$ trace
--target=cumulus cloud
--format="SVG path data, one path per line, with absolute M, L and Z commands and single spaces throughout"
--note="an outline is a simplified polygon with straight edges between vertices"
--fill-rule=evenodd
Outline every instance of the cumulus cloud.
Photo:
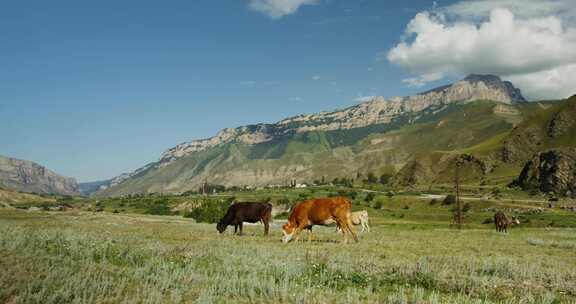
M 426 83 L 439 80 L 443 78 L 443 74 L 441 73 L 432 73 L 428 74 L 423 74 L 416 77 L 406 78 L 401 81 L 411 87 L 421 87 L 425 85 Z
M 312 75 L 312 80 L 316 81 L 321 79 L 322 78 L 318 75 L 314 75 L 313 77 Z
M 393 47 L 386 55 L 389 61 L 402 67 L 415 76 L 402 81 L 409 86 L 420 86 L 448 75 L 459 75 L 473 73 L 486 73 L 500 75 L 518 85 L 529 98 L 557 98 L 566 97 L 576 92 L 576 23 L 574 19 L 576 9 L 571 7 L 568 0 L 537 1 L 533 0 L 478 0 L 460 2 L 451 6 L 438 8 L 432 11 L 419 12 L 408 24 L 402 41 Z
M 300 7 L 304 5 L 313 5 L 319 3 L 320 0 L 250 0 L 249 7 L 254 10 L 262 13 L 274 19 L 282 18 L 283 17 L 297 12 Z

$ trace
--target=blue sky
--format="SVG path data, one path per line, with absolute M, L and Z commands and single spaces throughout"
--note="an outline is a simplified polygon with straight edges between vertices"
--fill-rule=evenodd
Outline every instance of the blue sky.
M 409 22 L 420 12 L 454 5 L 454 1 L 309 0 L 296 0 L 296 9 L 277 15 L 256 5 L 277 0 L 225 1 L 204 0 L 163 2 L 142 0 L 103 1 L 3 1 L 0 6 L 0 154 L 35 161 L 61 174 L 86 181 L 109 178 L 156 160 L 163 151 L 181 142 L 212 136 L 221 128 L 261 122 L 273 122 L 288 116 L 345 107 L 355 103 L 358 97 L 372 95 L 394 96 L 411 94 L 457 78 L 470 71 L 465 69 L 438 71 L 427 65 L 390 61 L 387 53 L 400 42 Z M 405 80 L 411 77 L 423 77 L 416 88 Z

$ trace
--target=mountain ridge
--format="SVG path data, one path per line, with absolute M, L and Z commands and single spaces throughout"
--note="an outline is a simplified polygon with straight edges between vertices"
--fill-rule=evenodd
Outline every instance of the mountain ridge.
M 393 97 L 388 100 L 381 96 L 374 97 L 362 103 L 340 110 L 315 114 L 303 114 L 287 118 L 271 124 L 257 124 L 223 129 L 214 137 L 186 142 L 169 149 L 162 153 L 159 161 L 161 165 L 186 155 L 235 140 L 248 144 L 257 144 L 272 140 L 279 135 L 285 135 L 291 132 L 300 133 L 312 131 L 327 131 L 356 128 L 379 124 L 386 124 L 403 115 L 420 112 L 431 107 L 440 107 L 456 102 L 467 102 L 475 100 L 491 100 L 509 104 L 526 102 L 520 91 L 509 82 L 502 81 L 498 76 L 472 74 L 461 80 L 451 85 L 439 87 L 413 96 L 401 97 Z
M 60 175 L 32 161 L 17 159 L 0 155 L 0 185 L 7 188 L 23 192 L 28 192 L 46 194 L 75 195 L 79 195 L 79 189 L 78 184 L 74 178 L 66 177 Z
M 354 144 L 365 137 L 391 131 L 402 126 L 407 126 L 444 111 L 456 104 L 465 104 L 477 100 L 493 100 L 509 111 L 508 116 L 514 116 L 516 110 L 505 107 L 527 103 L 519 91 L 510 83 L 502 81 L 499 77 L 491 75 L 471 75 L 460 81 L 412 96 L 391 98 L 377 97 L 344 109 L 316 114 L 306 114 L 290 117 L 273 124 L 259 124 L 223 129 L 214 137 L 182 143 L 165 151 L 157 162 L 153 162 L 133 172 L 116 177 L 113 183 L 104 186 L 100 194 L 128 193 L 134 188 L 136 192 L 159 191 L 176 191 L 187 189 L 208 178 L 234 184 L 233 180 L 262 184 L 268 182 L 280 182 L 285 177 L 312 178 L 320 173 L 322 166 L 335 167 L 347 167 L 351 170 L 358 169 L 356 164 L 345 165 L 349 160 L 341 155 L 361 157 L 360 163 L 372 163 L 383 156 L 376 155 L 368 156 L 370 148 L 359 156 L 353 149 L 365 149 Z M 386 155 L 387 162 L 403 163 L 412 152 L 397 150 L 394 154 Z M 484 111 L 489 115 L 497 115 L 491 106 Z M 505 118 L 497 118 L 498 124 L 509 125 Z M 490 126 L 480 126 L 490 134 Z M 314 160 L 319 155 L 324 155 L 324 165 L 321 159 Z M 307 170 L 319 171 L 315 173 L 302 173 Z M 243 166 L 247 167 L 244 171 L 238 168 Z M 265 169 L 255 169 L 250 166 L 260 167 Z M 158 184 L 151 180 L 162 180 Z M 227 165 L 229 170 L 222 171 Z M 310 170 L 310 166 L 319 168 Z M 264 170 L 259 173 L 252 170 Z M 293 151 L 308 151 L 303 153 Z M 340 159 L 333 162 L 333 158 Z M 222 173 L 211 172 L 215 170 Z

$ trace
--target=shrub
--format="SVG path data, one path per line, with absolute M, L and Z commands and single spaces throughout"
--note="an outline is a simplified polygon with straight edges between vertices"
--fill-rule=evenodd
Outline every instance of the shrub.
M 392 175 L 390 174 L 382 174 L 379 179 L 380 183 L 385 185 L 389 183 L 389 182 L 392 177 Z
M 284 219 L 288 218 L 289 214 L 289 212 L 281 212 L 274 216 L 274 219 Z
M 434 198 L 435 199 L 433 199 L 428 203 L 431 205 L 435 205 L 439 203 L 439 201 L 438 200 Z
M 371 184 L 374 184 L 378 183 L 378 179 L 374 173 L 370 172 L 369 174 L 368 172 L 367 178 L 367 182 Z
M 369 192 L 365 198 L 365 201 L 368 202 L 369 202 L 373 201 L 375 197 L 375 193 L 371 192 L 370 193 Z
M 278 205 L 283 206 L 291 206 L 291 201 L 289 199 L 285 198 L 282 198 L 277 201 L 277 203 Z
M 372 206 L 375 209 L 382 209 L 383 207 L 383 202 L 379 200 L 377 201 L 375 201 Z
M 165 200 L 156 200 L 149 205 L 146 212 L 147 214 L 156 215 L 171 215 L 171 211 L 170 208 Z
M 184 214 L 184 218 L 193 218 L 197 222 L 211 223 L 215 223 L 219 221 L 223 217 L 227 210 L 230 205 L 230 201 L 211 200 L 207 200 L 199 207 L 195 208 L 188 212 Z
M 452 194 L 448 195 L 447 195 L 443 201 L 443 205 L 451 205 L 456 203 L 456 196 Z

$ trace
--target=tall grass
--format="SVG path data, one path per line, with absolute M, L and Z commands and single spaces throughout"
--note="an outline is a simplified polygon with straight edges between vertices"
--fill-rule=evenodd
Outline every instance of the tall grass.
M 316 229 L 317 242 L 281 244 L 277 230 L 269 237 L 261 236 L 261 227 L 246 227 L 247 236 L 217 235 L 214 226 L 168 217 L 78 214 L 74 216 L 59 214 L 47 219 L 30 212 L 9 217 L 0 212 L 0 303 L 226 303 L 276 303 L 281 302 L 324 303 L 569 303 L 576 300 L 576 264 L 573 247 L 560 245 L 574 243 L 574 230 L 567 229 L 543 230 L 516 230 L 507 236 L 484 230 L 451 231 L 446 229 L 416 230 L 376 226 L 372 234 L 363 234 L 358 245 L 343 245 L 332 229 Z M 557 246 L 542 246 L 532 240 L 550 238 L 543 244 L 561 244 Z

